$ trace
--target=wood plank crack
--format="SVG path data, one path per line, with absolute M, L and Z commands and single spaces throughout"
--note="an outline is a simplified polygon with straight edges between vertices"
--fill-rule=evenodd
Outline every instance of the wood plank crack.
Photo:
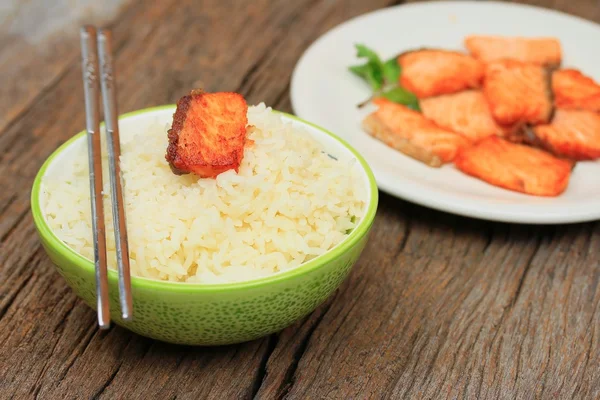
M 67 375 L 72 366 L 74 365 L 77 360 L 79 355 L 83 354 L 90 344 L 97 332 L 97 327 L 93 324 L 86 332 L 83 338 L 82 344 L 75 349 L 73 353 L 69 356 L 69 360 L 66 367 L 57 380 L 57 386 L 61 383 Z
M 541 248 L 542 241 L 539 237 L 535 245 L 534 249 L 532 253 L 528 259 L 524 267 L 523 273 L 521 275 L 518 283 L 517 288 L 510 303 L 508 307 L 508 311 L 512 311 L 517 301 L 521 294 L 523 284 L 530 270 L 535 257 Z
M 30 391 L 35 398 L 37 399 L 40 391 L 42 387 L 41 381 L 47 371 L 49 367 L 50 361 L 51 361 L 56 349 L 59 344 L 59 340 L 56 340 L 54 343 L 52 348 L 48 356 L 45 361 L 43 366 Z M 58 326 L 60 327 L 60 331 L 57 335 L 59 338 L 64 330 L 64 323 L 60 322 Z M 71 312 L 74 307 L 74 303 L 72 308 L 70 308 L 64 318 L 66 318 Z M 56 330 L 55 328 L 55 333 L 57 333 Z
M 17 289 L 13 294 L 13 295 L 9 297 L 5 304 L 0 308 L 0 320 L 3 320 L 2 319 L 8 310 L 14 302 L 16 298 L 22 289 L 26 286 L 33 276 L 34 274 L 32 270 L 21 283 L 17 288 Z
M 472 352 L 476 350 L 477 343 L 478 343 L 484 328 L 484 325 L 481 325 L 479 330 L 472 344 L 467 351 Z M 483 385 L 483 373 L 479 373 L 478 375 L 477 386 L 478 397 L 476 398 L 480 398 L 481 390 L 481 389 Z M 468 387 L 471 379 L 472 374 L 472 370 L 476 368 L 476 365 L 473 365 L 470 370 L 466 385 L 465 384 L 465 389 L 469 388 Z
M 0 308 L 0 322 L 8 311 L 21 291 L 29 282 L 35 274 L 36 268 L 30 268 L 25 278 L 18 284 L 17 288 L 8 298 L 4 304 Z M 41 244 L 30 256 L 25 262 L 25 264 L 29 264 L 38 254 L 38 251 L 41 246 Z M 38 258 L 38 262 L 36 262 L 36 266 L 40 262 Z M 4 295 L 2 295 L 1 299 L 4 300 Z
M 277 399 L 284 399 L 288 395 L 296 380 L 296 373 L 301 360 L 305 353 L 309 345 L 311 339 L 314 333 L 319 326 L 330 309 L 333 303 L 332 300 L 326 307 L 314 324 L 309 330 L 305 336 L 301 339 L 300 344 L 297 350 L 294 354 L 293 360 L 286 373 L 284 380 L 282 381 L 278 391 Z
M 10 236 L 18 227 L 25 219 L 29 214 L 31 209 L 28 207 L 23 210 L 23 211 L 19 213 L 17 217 L 14 221 L 8 228 L 4 234 L 0 238 L 0 245 L 7 241 L 7 240 Z
M 278 339 L 277 334 L 271 334 L 267 339 L 268 343 L 267 348 L 263 355 L 259 365 L 258 371 L 252 391 L 251 397 L 256 398 L 259 391 L 264 382 L 267 375 L 267 364 L 277 345 Z
M 494 326 L 495 330 L 494 334 L 491 340 L 492 345 L 495 342 L 498 335 L 501 330 L 501 328 L 511 311 L 514 307 L 520 294 L 522 289 L 523 283 L 528 272 L 535 257 L 541 246 L 541 239 L 537 238 L 534 250 L 528 259 L 519 278 L 518 284 L 516 289 L 510 300 L 509 304 L 503 308 L 501 317 L 497 325 Z
M 594 307 L 587 325 L 588 327 L 586 331 L 587 333 L 591 328 L 591 333 L 589 334 L 589 338 L 586 349 L 584 359 L 582 364 L 581 369 L 584 373 L 587 370 L 594 344 L 594 340 L 596 333 L 596 326 L 593 322 L 594 318 L 600 311 L 600 295 L 597 297 L 599 298 Z M 582 383 L 581 379 L 573 390 L 573 396 L 579 392 L 581 388 Z
M 10 197 L 6 202 L 2 208 L 0 210 L 0 217 L 2 217 L 2 216 L 5 212 L 15 201 L 18 197 L 19 196 L 15 193 L 10 196 Z
M 92 399 L 99 399 L 101 395 L 111 384 L 114 380 L 122 366 L 124 361 L 120 361 L 117 366 L 106 381 L 98 390 L 92 397 Z
M 482 251 L 483 254 L 487 253 L 488 249 L 490 246 L 492 244 L 494 235 L 493 234 L 493 229 L 485 229 L 485 234 L 486 240 L 483 248 Z
M 394 254 L 394 259 L 398 257 L 405 250 L 411 231 L 411 222 L 410 217 L 407 216 L 404 222 L 404 228 L 403 235 Z
M 271 47 L 274 43 L 273 39 L 266 48 L 266 49 L 252 65 L 248 69 L 244 75 L 239 85 L 235 91 L 244 94 L 246 98 L 251 92 L 253 85 L 252 79 L 256 74 L 259 69 L 263 64 L 272 51 Z

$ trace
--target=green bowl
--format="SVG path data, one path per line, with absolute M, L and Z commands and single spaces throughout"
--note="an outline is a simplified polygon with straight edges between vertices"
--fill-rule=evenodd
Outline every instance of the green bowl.
M 324 144 L 354 156 L 362 166 L 365 180 L 365 190 L 369 192 L 366 212 L 359 224 L 344 241 L 326 253 L 294 269 L 258 279 L 238 283 L 222 284 L 198 284 L 161 281 L 133 276 L 131 280 L 133 301 L 133 321 L 125 321 L 120 318 L 116 270 L 108 269 L 111 318 L 117 324 L 141 335 L 171 343 L 194 345 L 219 345 L 246 342 L 279 331 L 312 312 L 338 288 L 359 257 L 367 241 L 377 208 L 378 194 L 375 178 L 365 160 L 349 145 L 331 133 L 317 126 L 291 115 L 277 112 L 285 119 L 302 126 Z M 31 199 L 33 217 L 42 244 L 58 271 L 75 293 L 91 307 L 96 309 L 95 274 L 93 262 L 77 253 L 60 240 L 51 230 L 46 221 L 40 203 L 42 178 L 53 165 L 67 156 L 74 143 L 85 146 L 84 130 L 59 147 L 45 162 L 39 171 L 33 185 Z M 130 124 L 138 126 L 151 120 L 165 124 L 169 121 L 175 109 L 174 105 L 146 109 L 122 115 L 119 119 L 121 132 L 126 132 Z

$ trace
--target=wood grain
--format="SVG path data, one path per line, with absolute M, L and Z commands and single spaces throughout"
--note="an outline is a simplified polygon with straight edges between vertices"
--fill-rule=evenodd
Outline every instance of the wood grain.
M 8 0 L 0 8 L 0 70 L 3 80 L 3 89 L 0 93 L 0 133 L 34 104 L 40 93 L 49 90 L 60 82 L 65 72 L 79 57 L 78 29 L 80 24 L 88 23 L 103 24 L 120 14 L 124 15 L 123 11 L 127 4 L 126 0 L 107 0 L 100 2 L 89 0 L 78 1 L 54 0 L 51 5 L 42 0 L 14 1 Z
M 285 398 L 289 399 L 406 398 L 464 399 L 600 398 L 600 223 L 554 227 L 522 226 L 484 222 L 433 211 L 384 195 L 366 251 L 341 289 L 312 315 L 275 335 L 242 345 L 207 349 L 175 346 L 153 341 L 116 327 L 104 333 L 95 328 L 95 314 L 75 297 L 55 271 L 40 246 L 29 212 L 29 191 L 34 177 L 43 160 L 59 145 L 84 126 L 76 28 L 85 18 L 110 24 L 114 29 L 120 112 L 174 102 L 192 87 L 239 91 L 252 103 L 262 102 L 289 112 L 289 78 L 300 55 L 318 36 L 348 18 L 395 3 L 388 0 L 361 1 L 299 0 L 293 2 L 258 0 L 245 4 L 243 11 L 234 0 L 112 1 L 110 8 L 74 9 L 62 19 L 40 2 L 13 1 L 9 7 L 0 8 L 0 72 L 8 83 L 0 95 L 0 288 L 0 398 L 210 398 Z M 530 2 L 600 21 L 600 8 L 595 0 Z M 48 24 L 34 29 L 16 29 L 17 23 Z M 63 1 L 56 9 L 68 9 L 72 2 Z

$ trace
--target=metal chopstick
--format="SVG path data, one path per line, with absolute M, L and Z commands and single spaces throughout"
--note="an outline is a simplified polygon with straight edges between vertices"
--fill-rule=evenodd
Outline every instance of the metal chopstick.
M 101 147 L 101 142 L 99 125 L 100 115 L 99 103 L 100 95 L 98 80 L 99 67 L 97 55 L 97 42 L 96 29 L 90 25 L 81 28 L 80 35 L 82 54 L 82 64 L 85 102 L 87 138 L 89 165 L 90 191 L 94 248 L 98 324 L 101 329 L 108 329 L 110 325 L 110 315 L 108 293 L 106 245 L 103 198 L 102 193 L 103 189 Z
M 121 175 L 119 164 L 120 152 L 120 140 L 118 122 L 117 96 L 112 53 L 112 35 L 110 30 L 100 30 L 97 35 L 100 66 L 101 88 L 104 107 L 104 112 L 109 164 L 111 194 L 116 251 L 118 274 L 118 281 L 122 318 L 127 321 L 132 319 L 132 302 L 128 243 L 123 198 Z

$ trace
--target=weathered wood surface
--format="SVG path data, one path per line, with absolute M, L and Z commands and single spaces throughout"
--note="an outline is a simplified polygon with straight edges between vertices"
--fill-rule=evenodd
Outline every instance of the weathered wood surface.
M 313 0 L 237 2 L 232 0 L 111 2 L 111 7 L 71 11 L 71 17 L 58 20 L 55 13 L 42 9 L 47 2 L 12 1 L 0 7 L 0 70 L 4 90 L 0 91 L 0 334 L 0 398 L 216 398 L 437 398 L 565 398 L 600 399 L 600 223 L 555 227 L 520 226 L 482 222 L 429 210 L 382 194 L 381 204 L 369 245 L 350 276 L 336 295 L 309 317 L 273 336 L 237 346 L 207 349 L 174 346 L 146 339 L 117 327 L 102 333 L 95 328 L 95 314 L 71 293 L 40 248 L 28 207 L 31 181 L 46 156 L 84 125 L 77 31 L 80 22 L 109 21 L 114 30 L 121 112 L 175 101 L 191 87 L 241 91 L 252 104 L 260 101 L 290 112 L 288 84 L 292 69 L 304 49 L 319 35 L 350 17 L 397 2 L 386 0 Z M 596 0 L 541 0 L 531 1 L 600 22 L 600 7 Z M 64 9 L 73 2 L 61 2 Z

